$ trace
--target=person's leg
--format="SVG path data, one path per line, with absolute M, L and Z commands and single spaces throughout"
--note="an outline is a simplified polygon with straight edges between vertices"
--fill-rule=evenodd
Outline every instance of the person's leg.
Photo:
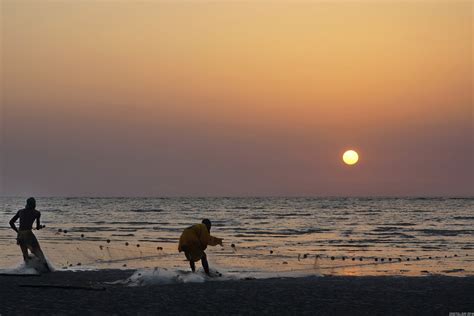
M 201 262 L 205 272 L 208 275 L 210 275 L 209 267 L 206 254 L 204 252 L 203 255 L 201 259 Z
M 195 272 L 195 264 L 193 260 L 192 259 L 191 255 L 188 250 L 188 248 L 187 246 L 183 246 L 182 248 L 185 254 L 186 259 L 188 260 L 191 268 L 192 272 Z
M 40 259 L 44 266 L 46 271 L 50 272 L 51 271 L 48 264 L 43 252 L 37 239 L 35 235 L 31 232 L 31 244 L 32 248 L 31 251 L 34 255 Z
M 50 269 L 47 263 L 47 261 L 42 250 L 39 245 L 34 246 L 31 250 L 31 251 L 34 255 L 40 259 L 47 271 L 50 271 Z
M 31 248 L 31 252 L 38 258 L 42 261 L 46 262 L 46 260 L 43 252 L 39 245 Z
M 28 253 L 28 249 L 26 245 L 20 244 L 20 246 L 23 256 L 24 261 L 27 262 L 29 259 Z
M 191 260 L 189 261 L 192 272 L 195 272 L 195 262 Z
M 17 241 L 17 245 L 19 245 L 22 252 L 23 258 L 25 262 L 26 263 L 29 259 L 28 252 L 28 248 L 26 242 L 25 242 L 23 233 L 20 231 L 18 233 L 16 241 Z

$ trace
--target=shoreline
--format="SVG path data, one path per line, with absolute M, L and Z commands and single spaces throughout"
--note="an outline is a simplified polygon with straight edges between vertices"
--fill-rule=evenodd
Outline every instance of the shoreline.
M 426 314 L 447 315 L 451 312 L 474 312 L 474 277 L 434 276 L 409 277 L 401 276 L 377 276 L 373 277 L 335 276 L 212 281 L 201 283 L 181 283 L 139 286 L 135 287 L 106 283 L 126 279 L 137 270 L 97 270 L 93 271 L 60 271 L 33 277 L 0 275 L 0 315 L 53 314 L 110 314 L 125 315 L 148 314 L 259 314 L 263 313 L 276 314 L 404 314 Z

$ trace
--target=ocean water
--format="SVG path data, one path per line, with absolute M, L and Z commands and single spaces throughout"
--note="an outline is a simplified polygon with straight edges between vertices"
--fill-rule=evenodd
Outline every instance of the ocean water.
M 461 276 L 474 275 L 474 199 L 470 198 L 37 198 L 37 209 L 41 211 L 44 229 L 35 232 L 48 259 L 55 268 L 67 270 L 120 268 L 125 269 L 159 268 L 163 271 L 185 271 L 190 270 L 183 254 L 177 252 L 177 243 L 183 229 L 208 217 L 213 223 L 211 234 L 224 239 L 224 246 L 208 247 L 207 252 L 211 268 L 227 276 L 252 277 L 314 275 L 426 275 L 440 274 Z M 22 260 L 21 253 L 15 242 L 15 233 L 9 228 L 8 221 L 25 203 L 25 198 L 0 198 L 0 246 L 2 250 L 0 269 L 12 269 L 19 266 Z

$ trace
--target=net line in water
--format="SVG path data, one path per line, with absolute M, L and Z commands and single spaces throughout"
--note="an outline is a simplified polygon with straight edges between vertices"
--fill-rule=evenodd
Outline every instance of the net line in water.
M 99 242 L 89 241 L 79 241 L 80 245 L 75 245 L 71 247 L 66 247 L 66 250 L 62 249 L 56 257 L 59 257 L 59 261 L 63 267 L 67 266 L 71 267 L 75 265 L 78 266 L 84 265 L 107 264 L 139 260 L 147 260 L 160 258 L 167 255 L 160 250 L 151 251 L 152 247 L 146 247 L 147 249 L 140 250 L 121 247 L 116 247 L 103 244 Z M 72 262 L 72 258 L 77 258 L 79 253 L 81 255 L 86 259 L 79 262 Z
M 102 265 L 118 263 L 123 263 L 122 267 L 127 267 L 126 262 L 138 260 L 143 261 L 147 261 L 175 255 L 164 252 L 162 247 L 152 247 L 131 241 L 119 242 L 103 237 L 87 237 L 83 234 L 78 237 L 72 237 L 76 234 L 68 234 L 68 231 L 59 229 L 55 234 L 61 236 L 68 236 L 70 241 L 76 241 L 80 244 L 61 250 L 55 264 L 59 263 L 64 268 L 76 266 L 98 265 Z M 469 257 L 469 253 L 439 256 L 440 255 L 431 255 L 409 256 L 403 254 L 389 257 L 342 255 L 333 255 L 317 253 L 307 253 L 297 256 L 298 261 L 314 258 L 314 262 L 311 267 L 301 268 L 294 268 L 278 271 L 282 272 L 315 271 L 324 270 L 328 270 L 376 265 L 385 265 L 393 263 L 416 262 L 431 260 L 445 260 L 464 257 Z M 72 262 L 72 258 L 77 257 L 78 252 L 86 259 L 79 262 Z M 237 251 L 234 244 L 231 244 L 232 252 L 227 254 L 236 254 Z M 249 251 L 256 250 L 249 247 L 245 247 Z M 321 266 L 322 260 L 328 266 Z M 286 261 L 293 258 L 285 257 Z M 278 258 L 277 253 L 273 257 Z M 289 262 L 283 261 L 283 265 Z M 238 252 L 242 252 L 242 247 Z M 273 250 L 269 252 L 273 255 Z M 241 257 L 245 261 L 245 256 Z
M 41 243 L 61 244 L 61 237 L 66 237 L 68 242 L 76 242 L 76 245 L 68 245 L 62 248 L 58 251 L 47 251 L 46 255 L 50 258 L 55 258 L 54 263 L 60 265 L 64 268 L 75 266 L 114 263 L 136 260 L 147 260 L 164 256 L 163 247 L 152 247 L 144 246 L 139 243 L 126 242 L 122 243 L 122 247 L 116 246 L 111 244 L 112 242 L 109 238 L 87 237 L 83 234 L 80 234 L 80 238 L 75 234 L 62 229 L 53 232 L 54 229 L 49 228 L 47 232 L 52 233 L 55 238 L 48 237 Z M 85 260 L 74 260 L 71 258 L 77 258 L 79 253 Z
M 326 255 L 323 257 L 319 255 L 316 255 L 313 269 L 338 269 L 354 267 L 359 267 L 377 265 L 384 265 L 396 263 L 410 262 L 417 262 L 431 260 L 446 260 L 456 258 L 460 258 L 462 257 L 457 255 L 445 256 L 432 256 L 428 255 L 422 256 L 416 256 L 414 260 L 410 260 L 410 257 L 402 256 L 397 257 L 394 259 L 389 257 L 387 261 L 386 258 L 370 257 L 357 257 L 359 263 L 338 265 L 324 267 L 320 267 L 318 263 L 318 259 L 329 259 L 332 261 L 339 259 L 345 261 L 347 257 L 342 256 L 338 258 L 331 256 Z M 290 271 L 305 271 L 309 268 L 304 269 L 293 269 Z M 356 257 L 348 258 L 352 261 L 356 261 Z M 468 257 L 469 253 L 464 256 Z

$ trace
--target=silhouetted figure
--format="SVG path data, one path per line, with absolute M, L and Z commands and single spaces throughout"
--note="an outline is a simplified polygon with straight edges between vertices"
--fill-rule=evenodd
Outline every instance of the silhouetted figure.
M 36 229 L 38 230 L 44 227 L 40 223 L 40 219 L 41 213 L 35 209 L 36 207 L 36 202 L 34 198 L 28 198 L 25 208 L 17 212 L 15 216 L 13 216 L 9 223 L 11 227 L 17 234 L 17 243 L 20 247 L 22 252 L 25 263 L 29 260 L 28 250 L 41 260 L 45 267 L 50 271 L 48 264 L 37 239 L 31 229 L 36 219 Z M 18 230 L 15 223 L 20 218 L 20 224 Z
M 201 224 L 197 224 L 189 227 L 184 230 L 180 238 L 178 248 L 179 252 L 184 251 L 186 257 L 190 264 L 192 271 L 195 272 L 195 262 L 201 260 L 202 265 L 207 275 L 210 275 L 206 254 L 204 251 L 208 245 L 214 246 L 218 245 L 222 245 L 222 240 L 224 239 L 214 237 L 210 235 L 211 225 L 211 221 L 208 219 L 204 219 Z

